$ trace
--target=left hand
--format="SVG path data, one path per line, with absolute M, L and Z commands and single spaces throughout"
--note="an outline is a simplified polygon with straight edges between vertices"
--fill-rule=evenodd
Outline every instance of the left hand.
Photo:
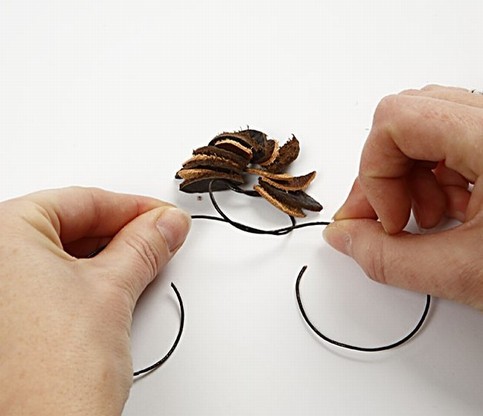
M 133 309 L 140 294 L 182 245 L 190 227 L 190 219 L 187 214 L 167 203 L 151 198 L 111 193 L 97 189 L 70 188 L 36 193 L 0 204 L 0 392 L 0 415 L 120 415 L 133 380 L 130 350 L 130 329 Z M 85 259 L 90 252 L 108 243 L 107 248 L 95 258 Z

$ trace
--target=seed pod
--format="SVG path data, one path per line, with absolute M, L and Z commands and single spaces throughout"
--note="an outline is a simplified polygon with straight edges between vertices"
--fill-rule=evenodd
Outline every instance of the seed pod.
M 280 147 L 278 141 L 273 139 L 269 139 L 267 142 L 267 157 L 264 159 L 259 160 L 258 164 L 261 166 L 265 166 L 269 165 L 275 161 L 278 156 Z
M 232 140 L 239 143 L 248 148 L 254 153 L 260 151 L 261 147 L 255 139 L 251 137 L 247 131 L 243 131 L 241 132 L 227 133 L 227 132 L 219 134 L 209 142 L 209 145 L 212 146 L 216 145 L 217 143 L 223 140 Z
M 184 192 L 191 193 L 201 193 L 208 192 L 210 183 L 212 181 L 212 191 L 217 191 L 229 189 L 229 185 L 225 182 L 228 181 L 239 186 L 245 182 L 241 174 L 217 171 L 208 169 L 181 169 L 176 176 L 185 180 L 180 185 L 179 189 Z M 216 181 L 216 179 L 221 179 L 220 181 Z
M 306 216 L 304 212 L 303 212 L 301 208 L 291 206 L 281 201 L 275 197 L 269 192 L 260 185 L 255 185 L 254 188 L 256 192 L 271 204 L 286 214 L 294 217 L 298 217 L 302 218 Z
M 252 153 L 252 155 L 249 161 L 252 163 L 257 164 L 264 162 L 271 158 L 272 155 L 275 148 L 275 142 L 272 140 L 268 140 L 266 134 L 257 130 L 247 129 L 238 132 L 230 133 L 222 133 L 218 135 L 210 141 L 209 145 L 221 146 L 227 148 L 226 143 L 229 141 L 236 142 L 242 146 L 249 149 Z M 232 148 L 230 150 L 234 151 L 236 149 Z
M 316 176 L 315 171 L 308 174 L 296 177 L 284 172 L 289 165 L 297 158 L 300 150 L 299 142 L 294 136 L 290 139 L 280 148 L 277 140 L 267 138 L 266 134 L 254 129 L 248 129 L 237 132 L 219 134 L 209 142 L 209 146 L 204 146 L 194 150 L 192 157 L 183 163 L 182 168 L 176 174 L 176 179 L 184 179 L 180 186 L 180 190 L 191 193 L 209 192 L 211 183 L 211 190 L 215 191 L 233 188 L 232 184 L 238 186 L 244 183 L 244 174 L 259 175 L 258 184 L 254 187 L 255 191 L 239 190 L 248 195 L 259 194 L 277 208 L 292 216 L 305 217 L 304 209 L 315 211 L 320 211 L 323 207 L 316 201 L 304 192 Z M 259 165 L 260 169 L 253 166 Z
M 275 173 L 279 173 L 284 171 L 298 156 L 300 150 L 300 146 L 298 141 L 294 135 L 293 137 L 286 142 L 279 150 L 276 158 L 273 162 L 268 165 L 264 166 L 266 170 Z
M 241 169 L 244 169 L 247 165 L 249 161 L 245 158 L 235 153 L 216 146 L 211 145 L 209 146 L 204 146 L 197 149 L 193 150 L 193 155 L 198 155 L 200 154 L 218 156 L 227 159 L 233 160 L 235 162 L 240 165 Z
M 248 134 L 251 139 L 256 143 L 256 147 L 254 147 L 253 152 L 253 156 L 251 162 L 255 164 L 259 164 L 262 162 L 267 160 L 271 156 L 273 152 L 274 144 L 268 140 L 266 134 L 257 130 L 249 129 L 238 132 L 244 134 Z
M 253 188 L 263 197 L 278 208 L 287 213 L 289 211 L 302 212 L 302 216 L 306 216 L 301 209 L 306 209 L 312 211 L 321 211 L 322 207 L 319 203 L 303 191 L 284 191 L 271 185 L 263 178 L 259 178 L 259 185 Z M 290 214 L 289 215 L 299 216 L 301 215 Z
M 237 155 L 241 157 L 246 161 L 247 166 L 253 156 L 252 149 L 236 141 L 229 139 L 224 139 L 216 142 L 215 147 L 222 149 Z
M 274 187 L 283 191 L 303 191 L 307 189 L 311 182 L 315 179 L 316 172 L 314 171 L 302 176 L 295 177 L 291 177 L 287 179 L 272 179 L 269 177 L 263 177 L 263 181 L 268 184 Z
M 288 180 L 294 177 L 293 176 L 287 173 L 274 173 L 263 169 L 251 168 L 250 167 L 245 170 L 246 174 L 247 173 L 260 176 L 269 178 L 275 180 L 281 180 L 279 181 Z
M 204 168 L 209 168 L 213 170 L 220 171 L 233 171 L 241 175 L 244 168 L 244 166 L 234 161 L 234 160 L 212 155 L 198 154 L 193 156 L 185 162 L 183 164 L 183 169 Z
M 267 139 L 267 135 L 264 133 L 260 131 L 252 129 L 247 129 L 239 132 L 239 133 L 244 134 L 248 134 L 252 140 L 253 140 L 257 143 L 260 148 L 264 148 L 266 144 Z

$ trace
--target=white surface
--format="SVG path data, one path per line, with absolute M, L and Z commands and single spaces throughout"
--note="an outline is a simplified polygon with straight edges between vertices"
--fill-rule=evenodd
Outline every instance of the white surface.
M 72 185 L 96 186 L 124 192 L 147 194 L 170 200 L 195 213 L 213 213 L 208 199 L 179 193 L 173 175 L 193 148 L 206 144 L 215 133 L 251 126 L 284 140 L 294 133 L 301 141 L 302 155 L 293 165 L 294 174 L 317 169 L 318 177 L 308 191 L 326 207 L 318 218 L 329 219 L 343 201 L 357 170 L 359 152 L 371 123 L 372 112 L 382 96 L 404 89 L 436 83 L 482 89 L 482 29 L 483 3 L 479 1 L 287 1 L 50 1 L 0 0 L 0 197 L 4 199 L 39 189 Z M 175 337 L 179 316 L 169 282 L 175 281 L 186 304 L 186 328 L 178 350 L 162 368 L 134 384 L 124 415 L 455 415 L 478 415 L 483 409 L 481 389 L 483 330 L 482 315 L 466 307 L 438 299 L 422 332 L 410 343 L 394 351 L 371 355 L 340 351 L 316 340 L 302 321 L 295 304 L 294 281 L 302 264 L 310 265 L 301 289 L 310 315 L 329 335 L 356 344 L 373 345 L 394 341 L 413 326 L 423 308 L 424 296 L 374 284 L 365 277 L 351 260 L 331 250 L 321 239 L 320 228 L 300 230 L 286 237 L 250 236 L 222 224 L 196 221 L 185 247 L 146 293 L 136 312 L 133 333 L 134 364 L 137 369 L 161 356 Z M 268 228 L 286 224 L 286 218 L 273 211 L 267 203 L 229 194 L 220 196 L 221 204 L 237 219 Z

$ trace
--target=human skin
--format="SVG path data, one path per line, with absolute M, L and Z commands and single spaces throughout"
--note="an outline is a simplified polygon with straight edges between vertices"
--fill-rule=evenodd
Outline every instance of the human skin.
M 68 188 L 41 192 L 0 203 L 0 322 L 0 412 L 1 416 L 22 415 L 120 415 L 128 396 L 133 379 L 129 340 L 133 309 L 139 296 L 184 242 L 190 226 L 190 216 L 171 205 L 152 198 L 111 193 L 97 189 Z M 90 252 L 108 243 L 106 249 L 92 259 L 85 258 Z
M 371 278 L 377 281 L 461 302 L 483 310 L 483 95 L 471 93 L 465 89 L 431 85 L 419 90 L 409 90 L 384 98 L 376 109 L 372 127 L 362 152 L 358 175 L 346 200 L 334 217 L 334 222 L 324 230 L 324 237 L 330 245 L 353 258 Z M 421 229 L 433 229 L 446 218 L 456 218 L 462 223 L 449 230 L 413 234 L 403 231 L 412 211 Z

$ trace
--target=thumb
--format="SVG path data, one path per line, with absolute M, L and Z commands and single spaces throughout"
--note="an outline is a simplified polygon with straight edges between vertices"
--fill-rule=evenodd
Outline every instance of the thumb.
M 158 274 L 182 245 L 190 228 L 191 220 L 189 214 L 171 205 L 151 210 L 137 217 L 129 223 L 114 237 L 105 250 L 93 259 L 94 265 L 101 266 L 109 271 L 109 276 L 117 286 L 126 289 L 132 300 L 133 307 L 139 297 L 146 287 Z
M 351 219 L 332 222 L 324 231 L 324 239 L 336 249 L 352 257 L 372 280 L 416 291 L 455 300 L 481 308 L 483 298 L 482 275 L 480 269 L 482 265 L 481 255 L 475 247 L 481 247 L 481 231 L 474 227 L 469 227 L 465 224 L 450 230 L 432 234 L 418 235 L 402 232 L 392 236 L 385 232 L 380 222 L 368 219 Z

